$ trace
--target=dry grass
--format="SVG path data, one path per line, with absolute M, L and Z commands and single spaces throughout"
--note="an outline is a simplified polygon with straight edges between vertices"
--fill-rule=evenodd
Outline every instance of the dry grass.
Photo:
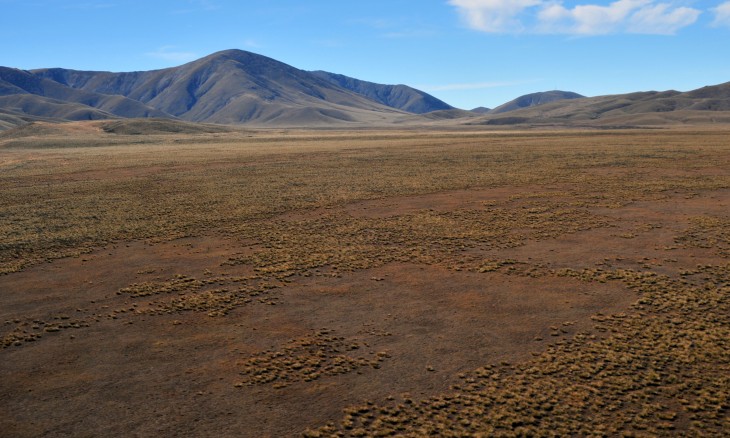
M 124 313 L 147 316 L 199 310 L 217 318 L 254 301 L 276 305 L 275 290 L 296 278 L 330 276 L 401 262 L 445 266 L 449 269 L 523 276 L 572 276 L 587 282 L 619 282 L 636 291 L 640 300 L 625 314 L 594 316 L 594 331 L 561 340 L 528 362 L 486 366 L 462 375 L 463 382 L 447 394 L 422 400 L 383 401 L 348 408 L 340 420 L 306 433 L 311 436 L 405 436 L 666 435 L 679 432 L 697 436 L 718 436 L 730 429 L 729 264 L 702 265 L 674 276 L 657 274 L 648 263 L 638 270 L 583 267 L 553 270 L 534 262 L 485 257 L 485 252 L 522 246 L 529 242 L 559 239 L 580 231 L 619 226 L 608 213 L 640 201 L 691 199 L 699 193 L 730 188 L 730 143 L 727 132 L 632 131 L 565 133 L 323 133 L 277 132 L 218 134 L 200 139 L 167 136 L 163 143 L 74 149 L 0 149 L 0 273 L 9 274 L 54 259 L 77 255 L 114 242 L 143 239 L 154 241 L 215 234 L 230 238 L 241 250 L 224 264 L 249 267 L 252 275 L 237 277 L 183 273 L 168 279 L 132 283 L 117 292 L 130 298 L 136 305 L 91 318 L 60 316 L 48 321 L 7 321 L 3 348 L 36 341 L 43 333 L 81 327 Z M 364 343 L 322 331 L 250 357 L 238 364 L 243 377 L 238 386 L 273 384 L 281 387 L 378 366 L 388 354 L 353 355 Z M 363 200 L 392 199 L 397 207 L 400 197 L 454 190 L 509 187 L 519 195 L 486 201 L 479 206 L 442 211 L 426 209 L 369 216 L 335 208 Z M 709 250 L 726 261 L 729 248 L 727 217 L 699 216 L 675 241 L 679 246 Z M 631 240 L 657 227 L 645 222 L 630 232 L 617 232 L 617 236 Z M 567 333 L 565 327 L 554 326 L 555 337 Z
M 452 387 L 452 392 L 438 397 L 386 406 L 367 406 L 346 411 L 342 422 L 307 432 L 306 436 L 386 436 L 396 434 L 404 436 L 569 436 L 657 436 L 674 434 L 679 429 L 691 436 L 721 436 L 728 430 L 730 402 L 730 323 L 729 277 L 730 265 L 701 267 L 685 273 L 684 279 L 676 280 L 650 273 L 629 271 L 589 272 L 563 271 L 559 275 L 577 276 L 587 281 L 621 281 L 641 294 L 641 298 L 629 313 L 594 316 L 595 330 L 609 334 L 598 341 L 595 335 L 578 334 L 570 340 L 558 342 L 533 360 L 518 364 L 490 365 L 462 375 L 463 384 Z
M 286 212 L 339 205 L 354 201 L 470 188 L 512 186 L 568 187 L 572 205 L 539 205 L 546 220 L 568 207 L 571 215 L 586 215 L 575 207 L 621 205 L 634 200 L 662 197 L 674 191 L 690 192 L 727 185 L 726 175 L 701 174 L 702 167 L 717 169 L 727 164 L 723 133 L 689 133 L 491 134 L 336 134 L 308 135 L 302 134 L 216 137 L 188 145 L 185 138 L 163 139 L 170 144 L 97 148 L 0 151 L 2 167 L 0 202 L 0 273 L 13 272 L 31 264 L 80 254 L 111 242 L 141 239 L 168 239 L 219 231 L 254 237 L 260 232 L 254 222 Z M 462 218 L 437 217 L 425 212 L 411 220 L 396 219 L 418 226 L 437 221 L 444 225 Z M 653 180 L 653 167 L 696 170 L 692 174 Z M 626 175 L 608 177 L 600 174 L 602 168 L 626 168 Z M 465 212 L 476 220 L 488 219 L 489 212 Z M 510 213 L 492 212 L 499 221 L 511 221 Z M 74 145 L 74 137 L 63 140 Z
M 380 364 L 391 355 L 387 352 L 369 353 L 360 350 L 367 348 L 367 344 L 357 340 L 336 336 L 331 330 L 324 329 L 305 337 L 291 341 L 279 351 L 267 351 L 243 361 L 240 365 L 244 378 L 242 382 L 236 383 L 236 386 L 273 384 L 276 388 L 283 388 L 295 382 L 310 382 L 326 376 L 333 376 L 354 372 L 363 367 L 380 368 Z

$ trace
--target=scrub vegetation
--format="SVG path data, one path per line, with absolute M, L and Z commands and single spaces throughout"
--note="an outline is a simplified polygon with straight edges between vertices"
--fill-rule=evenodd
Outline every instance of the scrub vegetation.
M 661 435 L 720 436 L 730 429 L 730 222 L 730 137 L 725 130 L 678 129 L 589 131 L 246 131 L 134 136 L 73 130 L 63 135 L 25 136 L 0 143 L 0 297 L 0 372 L 14 373 L 66 342 L 118 342 L 126 336 L 142 345 L 162 346 L 164 338 L 189 354 L 165 365 L 171 372 L 155 378 L 210 398 L 207 409 L 218 409 L 214 399 L 239 412 L 206 423 L 187 410 L 174 424 L 159 423 L 165 433 L 180 433 L 183 426 L 196 435 L 417 436 L 652 436 Z M 43 366 L 0 388 L 11 407 L 53 411 L 40 426 L 25 426 L 23 414 L 0 416 L 0 424 L 16 436 L 53 434 L 58 406 L 27 395 Z M 150 432 L 154 420 L 141 412 L 125 414 L 127 431 L 69 420 L 75 434 Z M 554 288 L 566 304 L 547 324 L 540 318 L 525 322 L 533 301 Z M 485 331 L 473 321 L 488 321 L 491 313 L 528 324 L 528 334 Z M 89 416 L 99 401 L 70 392 L 53 393 Z M 484 301 L 502 289 L 525 310 L 512 314 Z M 260 397 L 293 409 L 280 415 L 251 404 Z M 501 359 L 469 355 L 497 348 L 480 342 L 496 342 L 505 349 Z M 155 360 L 149 348 L 113 366 Z M 57 378 L 84 371 L 83 352 Z M 450 336 L 450 329 L 466 335 L 442 348 L 427 344 Z M 196 370 L 210 380 L 201 389 L 185 377 Z M 38 298 L 40 277 L 55 289 Z M 406 305 L 406 288 L 424 296 Z M 311 396 L 318 391 L 332 391 L 327 402 Z M 256 415 L 272 415 L 259 430 Z

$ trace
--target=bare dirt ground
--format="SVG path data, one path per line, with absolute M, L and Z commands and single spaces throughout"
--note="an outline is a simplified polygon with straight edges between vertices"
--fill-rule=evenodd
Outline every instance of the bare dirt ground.
M 730 189 L 730 144 L 715 136 L 704 157 L 681 146 L 641 150 L 630 156 L 612 149 L 631 142 L 659 144 L 663 141 L 643 132 L 609 144 L 601 164 L 573 170 L 582 155 L 569 146 L 544 163 L 542 148 L 520 165 L 470 157 L 454 167 L 464 170 L 504 165 L 508 175 L 500 183 L 463 186 L 457 178 L 427 190 L 388 190 L 374 181 L 375 195 L 364 195 L 362 184 L 331 200 L 301 204 L 308 194 L 300 184 L 314 185 L 316 191 L 345 186 L 349 177 L 371 179 L 371 175 L 348 174 L 331 181 L 290 151 L 261 157 L 259 151 L 247 155 L 244 170 L 272 182 L 259 168 L 285 171 L 272 196 L 286 196 L 282 187 L 292 190 L 291 209 L 275 198 L 258 198 L 272 210 L 224 205 L 241 220 L 165 222 L 175 211 L 150 212 L 152 227 L 98 232 L 106 242 L 6 244 L 8 273 L 0 276 L 0 436 L 284 436 L 375 435 L 576 434 L 721 435 L 728 430 L 728 280 Z M 208 161 L 210 174 L 238 181 L 227 173 L 239 165 L 221 157 L 160 160 L 159 155 L 94 170 L 59 151 L 34 155 L 39 167 L 6 176 L 30 196 L 49 184 L 67 185 L 70 195 L 85 196 L 85 180 L 105 190 L 119 181 L 163 180 L 152 192 L 200 180 L 195 172 Z M 440 176 L 421 172 L 422 162 L 404 162 L 411 146 L 394 145 L 394 152 L 371 146 L 366 139 L 344 140 L 331 136 L 348 147 L 327 146 L 319 163 L 336 156 L 332 166 L 355 168 L 375 155 L 385 179 L 404 168 L 428 180 Z M 29 166 L 24 151 L 0 155 L 4 167 Z M 492 150 L 488 136 L 481 147 L 471 133 L 461 146 L 471 154 Z M 462 158 L 438 149 L 424 166 L 437 170 L 441 160 Z M 547 180 L 534 181 L 529 161 L 549 167 Z M 18 205 L 8 203 L 2 220 L 22 222 Z M 94 197 L 96 216 L 117 214 Z M 219 204 L 203 204 L 213 212 L 219 214 Z M 531 135 L 524 142 L 543 142 Z

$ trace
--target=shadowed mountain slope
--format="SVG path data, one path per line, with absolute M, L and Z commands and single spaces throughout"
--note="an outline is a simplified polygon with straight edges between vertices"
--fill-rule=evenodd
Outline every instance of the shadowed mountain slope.
M 0 96 L 0 106 L 7 114 L 12 114 L 21 119 L 30 121 L 47 119 L 61 121 L 98 120 L 102 119 L 115 118 L 111 113 L 82 104 L 78 103 L 59 100 L 31 94 L 15 94 L 17 95 Z
M 157 117 L 171 117 L 167 113 L 148 106 L 138 101 L 119 95 L 102 94 L 73 88 L 53 80 L 26 71 L 10 68 L 0 67 L 0 108 L 32 116 L 57 118 L 67 120 L 85 120 L 115 117 L 132 118 Z
M 41 120 L 45 120 L 45 118 L 30 115 L 4 108 L 4 104 L 2 102 L 2 97 L 0 97 L 0 132 L 35 121 Z
M 309 72 L 336 85 L 367 97 L 372 100 L 387 106 L 403 110 L 411 113 L 422 114 L 434 111 L 447 110 L 453 109 L 453 107 L 442 101 L 424 92 L 405 85 L 385 85 L 365 81 L 338 74 L 322 71 L 314 71 Z

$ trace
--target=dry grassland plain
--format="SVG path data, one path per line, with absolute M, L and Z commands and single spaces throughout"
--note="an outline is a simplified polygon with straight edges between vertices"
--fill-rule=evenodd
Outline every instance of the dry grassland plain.
M 113 135 L 73 126 L 63 135 L 0 139 L 0 436 L 99 436 L 723 436 L 730 428 L 730 131 L 694 129 L 541 132 L 331 131 L 245 131 L 187 135 Z

